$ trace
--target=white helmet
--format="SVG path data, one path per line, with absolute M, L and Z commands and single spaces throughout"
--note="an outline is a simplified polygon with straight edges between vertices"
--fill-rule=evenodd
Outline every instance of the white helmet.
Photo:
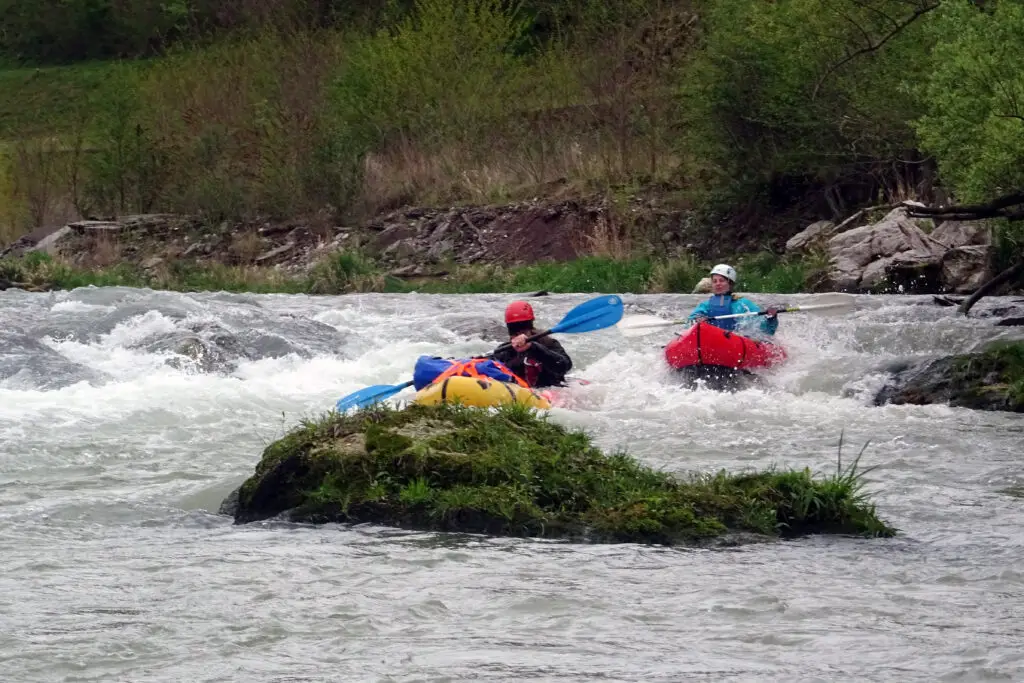
M 726 264 L 717 264 L 711 271 L 711 275 L 720 275 L 728 279 L 735 284 L 737 281 L 737 273 L 734 268 Z

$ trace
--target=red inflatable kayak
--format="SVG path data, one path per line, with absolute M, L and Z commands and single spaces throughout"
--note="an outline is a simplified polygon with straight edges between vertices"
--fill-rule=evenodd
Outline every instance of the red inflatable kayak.
M 779 344 L 757 341 L 732 332 L 725 331 L 704 321 L 695 325 L 685 334 L 677 338 L 667 345 L 664 350 L 667 362 L 672 368 L 680 369 L 698 366 L 714 366 L 742 370 L 751 370 L 770 367 L 781 363 L 786 360 L 786 352 Z

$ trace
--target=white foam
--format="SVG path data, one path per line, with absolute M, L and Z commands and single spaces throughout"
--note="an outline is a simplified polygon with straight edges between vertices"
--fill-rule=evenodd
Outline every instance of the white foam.
M 90 304 L 74 300 L 67 300 L 55 303 L 49 310 L 54 313 L 97 313 L 101 312 L 106 313 L 113 312 L 117 307 L 109 305 Z
M 162 295 L 159 301 L 192 310 L 184 321 L 153 309 L 124 321 L 92 342 L 45 340 L 49 346 L 73 362 L 105 374 L 111 381 L 96 386 L 85 382 L 46 391 L 31 388 L 29 378 L 11 377 L 0 390 L 0 439 L 17 440 L 48 425 L 80 430 L 123 429 L 126 421 L 144 420 L 163 430 L 194 430 L 199 425 L 280 422 L 331 410 L 339 397 L 373 384 L 396 384 L 410 380 L 417 356 L 465 357 L 490 350 L 488 342 L 466 338 L 450 329 L 453 315 L 460 324 L 478 313 L 483 322 L 495 313 L 491 298 L 406 297 L 358 298 L 268 297 L 260 300 L 266 308 L 218 303 L 244 326 L 265 310 L 315 319 L 346 333 L 348 340 L 336 355 L 298 356 L 237 361 L 227 375 L 185 372 L 167 364 L 173 353 L 146 351 L 145 343 L 204 321 L 231 328 L 212 302 L 180 295 Z M 559 418 L 597 426 L 614 420 L 623 423 L 622 436 L 659 434 L 688 443 L 751 439 L 755 443 L 769 429 L 779 433 L 810 431 L 836 434 L 845 425 L 889 419 L 898 421 L 942 414 L 946 407 L 870 407 L 872 399 L 887 377 L 873 369 L 880 361 L 911 353 L 936 352 L 935 339 L 948 346 L 942 335 L 957 335 L 970 340 L 960 321 L 942 319 L 927 325 L 906 325 L 908 307 L 897 302 L 841 317 L 790 316 L 781 322 L 777 340 L 788 348 L 789 363 L 764 375 L 764 384 L 733 393 L 684 387 L 663 362 L 661 346 L 672 337 L 668 334 L 626 340 L 612 330 L 560 337 L 576 364 L 571 374 L 590 381 L 563 391 L 562 407 L 553 411 Z M 67 315 L 111 308 L 69 301 L 46 305 Z M 554 300 L 544 303 L 551 317 L 572 304 Z M 270 332 L 290 339 L 286 319 Z M 411 388 L 393 399 L 400 402 L 412 394 Z

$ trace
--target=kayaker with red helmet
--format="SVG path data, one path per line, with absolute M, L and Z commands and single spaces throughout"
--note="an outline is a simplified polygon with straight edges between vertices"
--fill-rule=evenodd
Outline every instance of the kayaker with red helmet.
M 695 322 L 704 321 L 719 328 L 740 333 L 747 336 L 759 333 L 768 336 L 774 335 L 778 327 L 777 308 L 773 307 L 766 310 L 767 316 L 752 316 L 744 318 L 730 318 L 722 320 L 714 320 L 715 316 L 752 312 L 760 312 L 760 308 L 752 301 L 732 292 L 738 278 L 736 270 L 727 264 L 717 264 L 711 271 L 712 297 L 698 305 L 688 318 Z
M 572 361 L 560 343 L 549 335 L 533 341 L 527 341 L 527 337 L 538 332 L 534 326 L 534 313 L 531 305 L 523 301 L 516 301 L 509 304 L 505 311 L 505 321 L 511 345 L 496 350 L 492 357 L 505 365 L 532 387 L 564 386 L 565 375 L 572 369 Z

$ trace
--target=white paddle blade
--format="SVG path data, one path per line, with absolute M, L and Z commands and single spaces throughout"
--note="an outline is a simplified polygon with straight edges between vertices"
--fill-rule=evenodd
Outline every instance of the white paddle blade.
M 623 317 L 616 326 L 623 335 L 627 337 L 636 337 L 646 335 L 663 328 L 684 324 L 685 321 L 678 321 L 666 320 L 657 316 L 649 315 L 633 315 Z
M 795 306 L 788 309 L 789 312 L 821 312 L 827 314 L 842 314 L 856 308 L 857 304 L 855 297 L 845 294 L 837 293 L 822 296 L 816 299 L 815 302 L 807 305 Z

